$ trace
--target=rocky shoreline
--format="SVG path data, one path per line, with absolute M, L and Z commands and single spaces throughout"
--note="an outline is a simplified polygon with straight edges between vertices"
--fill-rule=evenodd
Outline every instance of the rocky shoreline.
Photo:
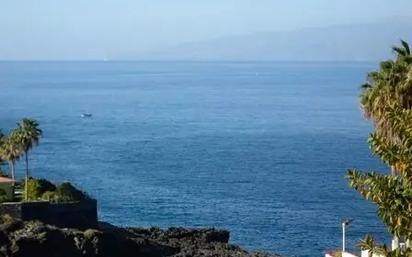
M 3 217 L 0 224 L 0 257 L 33 257 L 37 256 L 46 257 L 162 257 L 170 256 L 177 257 L 279 257 L 279 255 L 264 253 L 250 253 L 237 246 L 229 244 L 230 233 L 224 230 L 208 229 L 169 228 L 164 230 L 157 228 L 121 228 L 105 223 L 99 223 L 99 230 L 93 229 L 82 230 L 74 229 L 60 228 L 42 223 L 38 221 L 22 221 L 7 217 Z

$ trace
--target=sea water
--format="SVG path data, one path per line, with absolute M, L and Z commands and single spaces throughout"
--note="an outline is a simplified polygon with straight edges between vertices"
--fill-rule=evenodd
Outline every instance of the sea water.
M 347 229 L 348 247 L 353 249 L 364 234 L 369 233 L 385 238 L 385 229 L 377 217 L 374 206 L 362 200 L 354 190 L 350 189 L 344 177 L 348 168 L 379 170 L 388 169 L 370 154 L 366 140 L 372 126 L 362 118 L 358 101 L 359 87 L 365 80 L 367 72 L 375 68 L 375 63 L 286 63 L 264 62 L 0 62 L 0 127 L 7 134 L 22 117 L 32 117 L 39 121 L 44 134 L 39 146 L 30 155 L 30 174 L 59 182 L 69 180 L 98 200 L 100 219 L 120 226 L 157 226 L 214 227 L 231 230 L 231 242 L 250 250 L 263 250 L 294 256 L 320 256 L 327 250 L 341 248 L 341 219 L 346 218 L 356 219 Z M 17 172 L 21 178 L 24 173 L 24 165 L 20 162 Z M 92 117 L 81 118 L 81 113 L 91 113 Z

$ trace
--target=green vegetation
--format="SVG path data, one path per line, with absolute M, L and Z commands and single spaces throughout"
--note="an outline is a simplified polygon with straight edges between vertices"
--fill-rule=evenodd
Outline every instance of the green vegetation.
M 26 199 L 29 200 L 38 200 L 43 198 L 43 194 L 47 192 L 52 192 L 56 191 L 56 186 L 50 182 L 44 179 L 39 179 L 39 180 L 31 178 L 29 179 L 24 181 L 24 184 L 27 180 L 27 184 L 24 185 L 27 190 L 27 195 Z
M 387 175 L 376 172 L 361 172 L 357 170 L 349 170 L 347 177 L 351 186 L 359 192 L 364 198 L 377 204 L 378 214 L 394 238 L 405 243 L 406 247 L 402 249 L 390 250 L 385 245 L 379 246 L 371 236 L 366 236 L 360 244 L 362 249 L 385 256 L 412 256 L 412 251 L 409 243 L 412 239 L 412 55 L 408 44 L 402 40 L 401 46 L 392 48 L 396 55 L 396 59 L 382 62 L 378 71 L 371 72 L 368 76 L 368 83 L 362 86 L 361 103 L 365 116 L 373 122 L 375 130 L 370 136 L 368 141 L 371 147 L 372 152 L 391 168 L 391 173 Z
M 83 192 L 74 187 L 71 183 L 67 182 L 66 182 L 59 185 L 56 190 L 56 193 L 59 201 L 80 201 L 89 199 L 89 197 Z
M 36 120 L 24 118 L 21 122 L 17 124 L 18 126 L 16 130 L 18 143 L 17 143 L 21 148 L 24 154 L 26 167 L 25 182 L 26 186 L 29 176 L 29 170 L 28 157 L 29 151 L 34 147 L 32 146 L 38 145 L 42 132 L 37 121 Z M 28 191 L 25 187 L 25 200 L 28 200 Z
M 29 178 L 27 186 L 27 199 L 31 201 L 36 201 L 43 200 L 55 202 L 66 202 L 81 201 L 90 199 L 87 194 L 81 191 L 76 188 L 71 184 L 69 182 L 65 182 L 57 186 L 50 182 L 44 179 L 39 179 Z
M 42 132 L 39 128 L 39 124 L 36 120 L 24 118 L 21 122 L 17 124 L 17 128 L 11 132 L 9 136 L 6 136 L 2 133 L 0 133 L 0 160 L 8 161 L 10 168 L 11 178 L 15 180 L 15 166 L 17 161 L 24 155 L 26 164 L 26 179 L 28 179 L 29 173 L 28 159 L 28 155 L 33 146 L 38 145 Z
M 0 155 L 1 159 L 6 161 L 8 162 L 11 169 L 10 171 L 12 180 L 13 179 L 15 179 L 15 166 L 17 161 L 19 160 L 22 153 L 22 145 L 20 145 L 17 131 L 13 131 L 8 138 L 3 135 L 2 134 L 2 138 L 0 140 L 1 145 L 0 146 Z
M 36 120 L 25 118 L 17 124 L 17 128 L 15 129 L 7 136 L 0 132 L 0 168 L 4 165 L 3 161 L 7 161 L 10 169 L 9 174 L 13 180 L 16 178 L 16 162 L 20 160 L 21 157 L 24 157 L 25 163 L 25 178 L 23 182 L 16 182 L 16 187 L 24 187 L 24 201 L 35 201 L 44 200 L 58 202 L 80 201 L 90 199 L 86 194 L 67 182 L 56 186 L 52 183 L 44 179 L 35 179 L 29 177 L 29 154 L 33 147 L 38 145 L 43 131 L 39 128 L 39 124 Z M 7 201 L 7 194 L 0 191 L 0 202 Z M 0 169 L 0 176 L 5 176 L 2 169 Z
M 7 197 L 8 199 L 6 191 L 4 189 L 0 189 L 0 202 L 1 202 L 7 201 Z

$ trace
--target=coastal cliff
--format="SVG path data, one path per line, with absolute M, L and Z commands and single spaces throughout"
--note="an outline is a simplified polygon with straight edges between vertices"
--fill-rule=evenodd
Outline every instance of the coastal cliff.
M 157 228 L 121 228 L 105 223 L 100 223 L 99 229 L 90 229 L 84 230 L 60 228 L 42 223 L 38 221 L 21 221 L 7 216 L 2 218 L 0 226 L 0 257 L 31 257 L 35 256 L 50 257 L 144 257 L 164 257 L 168 256 L 175 257 L 221 257 L 280 257 L 276 255 L 267 253 L 250 253 L 236 246 L 229 244 L 229 232 L 224 230 L 208 229 L 197 229 L 171 228 L 164 230 Z

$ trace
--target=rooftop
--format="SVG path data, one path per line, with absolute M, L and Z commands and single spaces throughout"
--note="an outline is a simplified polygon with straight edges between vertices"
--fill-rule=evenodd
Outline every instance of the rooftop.
M 16 181 L 12 179 L 7 177 L 0 177 L 0 183 L 13 183 Z

